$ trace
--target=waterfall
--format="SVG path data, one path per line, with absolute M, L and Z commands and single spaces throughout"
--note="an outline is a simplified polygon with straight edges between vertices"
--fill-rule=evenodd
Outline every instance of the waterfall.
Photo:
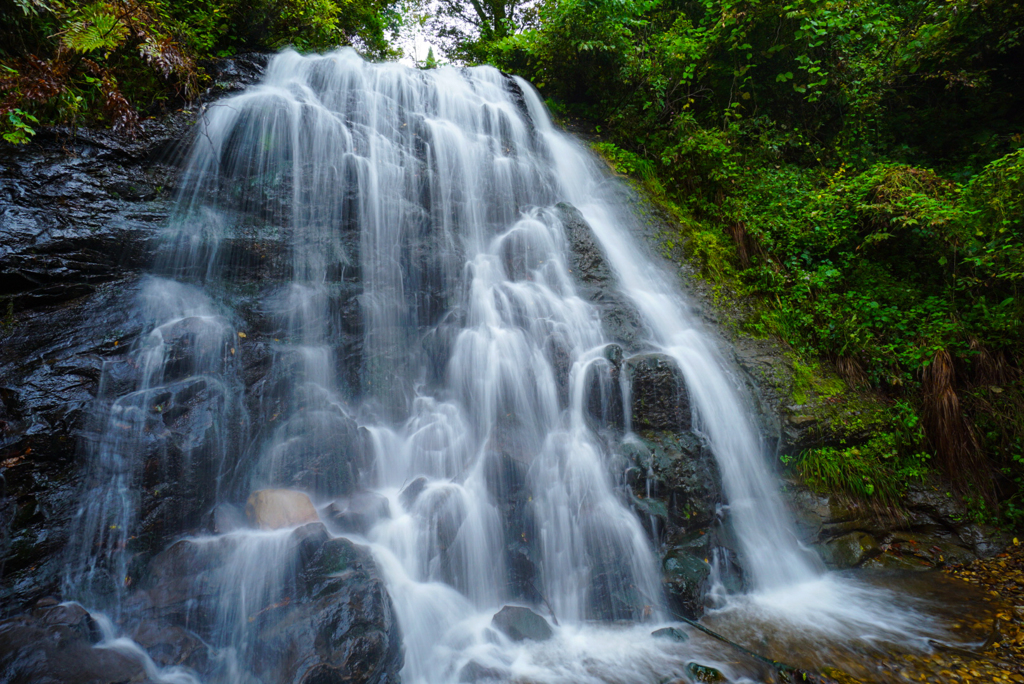
M 600 187 L 607 182 L 594 167 L 594 161 L 552 126 L 536 97 L 529 98 L 530 110 L 552 150 L 558 178 L 562 179 L 561 194 L 580 209 L 597 235 L 620 280 L 622 289 L 638 308 L 653 334 L 650 343 L 675 359 L 683 373 L 694 404 L 694 429 L 706 439 L 720 467 L 731 518 L 742 548 L 743 564 L 755 589 L 764 590 L 808 581 L 820 575 L 823 567 L 813 554 L 800 548 L 781 501 L 776 478 L 769 470 L 765 445 L 753 419 L 751 408 L 743 399 L 743 386 L 705 333 L 689 313 L 687 303 L 665 273 L 652 264 L 627 231 L 636 220 L 611 203 L 594 201 L 609 194 Z
M 681 675 L 695 656 L 733 673 L 700 645 L 678 646 L 648 636 L 667 615 L 655 550 L 640 518 L 628 507 L 620 451 L 630 412 L 610 374 L 614 342 L 571 266 L 564 202 L 578 209 L 648 336 L 637 347 L 673 358 L 691 399 L 693 430 L 717 458 L 742 566 L 756 595 L 824 582 L 820 562 L 795 540 L 739 377 L 690 315 L 675 285 L 631 235 L 632 217 L 615 199 L 615 184 L 587 151 L 553 126 L 540 98 L 528 84 L 490 68 L 418 70 L 362 61 L 353 50 L 319 56 L 277 55 L 260 84 L 207 108 L 184 164 L 179 203 L 138 306 L 149 332 L 132 353 L 141 375 L 131 391 L 118 393 L 108 372 L 87 440 L 91 466 L 66 582 L 67 593 L 116 613 L 127 611 L 124 586 L 146 512 L 139 511 L 138 486 L 189 488 L 195 495 L 183 509 L 158 511 L 170 529 L 197 530 L 213 510 L 218 534 L 186 539 L 193 549 L 225 548 L 227 568 L 204 579 L 221 597 L 212 604 L 222 645 L 232 645 L 233 660 L 218 671 L 223 681 L 249 681 L 239 673 L 260 650 L 245 622 L 288 576 L 286 533 L 248 530 L 230 512 L 254 490 L 283 487 L 307 492 L 332 530 L 369 546 L 386 580 L 403 633 L 407 683 L 458 682 L 471 667 L 492 677 L 518 676 L 534 681 L 647 681 Z M 490 628 L 491 617 L 506 604 L 531 606 L 559 629 L 552 642 L 511 641 Z M 202 406 L 203 423 L 192 418 L 185 438 L 168 423 L 184 407 Z

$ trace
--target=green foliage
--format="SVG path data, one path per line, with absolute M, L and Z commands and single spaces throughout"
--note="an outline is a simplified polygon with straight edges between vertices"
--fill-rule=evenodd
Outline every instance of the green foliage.
M 7 125 L 6 130 L 3 134 L 3 138 L 8 142 L 14 144 L 23 144 L 29 142 L 31 138 L 36 132 L 28 123 L 38 124 L 38 119 L 32 115 L 20 109 L 15 108 L 7 112 Z
M 432 46 L 428 49 L 428 53 L 425 60 L 423 64 L 423 69 L 433 69 L 438 66 L 437 61 L 434 55 Z
M 657 169 L 653 162 L 639 155 L 623 149 L 610 142 L 595 142 L 591 146 L 596 152 L 606 159 L 615 171 L 620 174 L 634 177 L 650 185 L 650 190 L 659 194 L 665 193 L 657 177 Z
M 841 379 L 834 377 L 823 377 L 819 364 L 813 362 L 805 363 L 800 358 L 792 357 L 793 381 L 792 400 L 797 405 L 802 405 L 808 403 L 812 397 L 826 399 L 841 393 L 846 389 L 846 385 Z
M 0 132 L 8 143 L 26 143 L 35 132 L 30 123 L 106 124 L 131 133 L 140 117 L 136 107 L 145 102 L 145 114 L 154 114 L 195 97 L 206 80 L 199 62 L 214 56 L 226 56 L 241 50 L 263 50 L 291 46 L 304 50 L 324 50 L 341 45 L 355 45 L 370 57 L 389 57 L 397 54 L 388 41 L 401 27 L 400 7 L 389 0 L 224 0 L 102 0 L 87 2 L 74 0 L 21 0 L 0 5 Z
M 871 437 L 854 445 L 826 446 L 805 451 L 795 461 L 795 467 L 806 483 L 814 489 L 824 492 L 838 492 L 854 498 L 874 500 L 896 507 L 909 482 L 922 480 L 929 472 L 930 453 L 923 448 L 926 439 L 919 416 L 907 401 L 897 401 L 885 409 L 868 404 L 861 415 L 847 416 L 840 427 L 850 434 L 869 432 Z M 833 387 L 831 391 L 843 391 L 838 387 Z M 810 377 L 818 377 L 815 372 Z
M 930 465 L 944 469 L 965 496 L 995 511 L 995 497 L 1006 502 L 1007 516 L 1023 519 L 1024 485 L 1024 423 L 1013 419 L 1024 349 L 1021 333 L 1024 307 L 1024 69 L 1024 5 L 987 0 L 696 0 L 550 0 L 539 5 L 537 17 L 509 34 L 475 46 L 477 56 L 529 77 L 563 114 L 587 117 L 599 124 L 603 141 L 594 147 L 616 171 L 635 178 L 680 219 L 678 234 L 664 237 L 666 253 L 691 260 L 716 287 L 753 298 L 755 314 L 745 323 L 749 333 L 779 336 L 807 363 L 796 362 L 797 395 L 838 397 L 837 387 L 823 388 L 815 364 L 831 365 L 851 388 L 879 393 L 895 408 L 871 415 L 872 437 L 811 452 L 800 458 L 801 473 L 821 486 L 857 495 L 892 498 Z M 915 423 L 916 438 L 906 437 L 904 418 Z
M 448 57 L 469 62 L 485 60 L 487 51 L 494 41 L 503 39 L 513 34 L 517 29 L 534 22 L 536 15 L 536 4 L 524 0 L 473 0 L 469 2 L 462 0 L 437 0 L 423 5 L 429 5 L 430 16 L 425 19 Z
M 97 50 L 111 51 L 119 47 L 129 35 L 129 27 L 118 18 L 116 8 L 104 2 L 98 2 L 82 7 L 72 7 L 66 20 L 66 28 L 61 38 L 66 48 L 82 53 L 88 53 Z

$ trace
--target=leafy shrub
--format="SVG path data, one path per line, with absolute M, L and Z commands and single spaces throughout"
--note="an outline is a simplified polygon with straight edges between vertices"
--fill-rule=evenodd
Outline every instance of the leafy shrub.
M 19 0 L 13 5 L 0 5 L 0 134 L 10 143 L 26 143 L 36 131 L 29 123 L 102 123 L 130 133 L 140 118 L 135 103 L 149 102 L 148 113 L 196 97 L 206 79 L 199 62 L 215 55 L 225 56 L 239 50 L 277 49 L 288 44 L 304 50 L 320 50 L 353 43 L 375 58 L 394 55 L 387 36 L 398 31 L 401 19 L 393 3 L 383 0 L 353 0 L 343 3 L 332 0 L 185 0 L 174 2 L 167 0 Z

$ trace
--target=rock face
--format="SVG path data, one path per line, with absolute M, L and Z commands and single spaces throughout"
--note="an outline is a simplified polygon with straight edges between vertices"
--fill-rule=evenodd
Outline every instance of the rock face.
M 684 379 L 675 361 L 667 355 L 658 353 L 648 353 L 629 358 L 624 363 L 630 386 L 632 423 L 634 430 L 671 430 L 685 432 L 690 430 L 692 421 L 689 398 Z
M 41 602 L 31 612 L 0 623 L 0 679 L 11 684 L 28 684 L 32 682 L 57 682 L 69 684 L 117 684 L 131 681 L 138 682 L 146 679 L 144 668 L 138 660 L 114 649 L 92 647 L 101 641 L 100 628 L 82 607 L 76 604 L 59 604 L 51 600 Z
M 730 544 L 716 517 L 716 507 L 722 499 L 720 477 L 713 457 L 693 434 L 690 402 L 685 380 L 674 359 L 664 354 L 644 351 L 642 346 L 646 333 L 632 304 L 616 291 L 616 279 L 590 226 L 576 208 L 564 203 L 557 206 L 570 250 L 570 264 L 579 292 L 598 307 L 607 336 L 614 341 L 589 368 L 586 379 L 585 412 L 589 425 L 597 431 L 622 429 L 627 414 L 636 437 L 627 439 L 620 447 L 625 473 L 625 484 L 630 502 L 659 552 L 664 587 L 671 611 L 689 617 L 700 617 L 710 571 L 709 559 L 714 551 Z M 532 578 L 529 547 L 520 550 L 524 577 Z M 511 537 L 532 538 L 510 521 Z M 515 505 L 508 505 L 502 516 L 514 522 Z M 623 385 L 628 385 L 629 405 L 623 406 Z M 519 594 L 529 600 L 538 600 L 527 590 Z M 620 433 L 607 436 L 614 442 L 621 441 Z M 720 555 L 727 558 L 733 555 L 727 548 Z
M 312 684 L 397 681 L 402 662 L 400 638 L 385 587 L 367 550 L 327 536 L 308 498 L 299 492 L 258 491 L 250 502 L 254 533 L 240 510 L 256 475 L 278 486 L 355 497 L 363 455 L 359 430 L 340 410 L 324 416 L 312 404 L 292 405 L 282 388 L 301 379 L 273 339 L 283 334 L 281 312 L 289 307 L 290 264 L 284 236 L 276 228 L 225 237 L 217 254 L 238 318 L 188 315 L 146 335 L 139 306 L 150 279 L 142 274 L 155 263 L 174 270 L 158 233 L 170 220 L 177 179 L 176 154 L 193 135 L 200 102 L 194 109 L 145 122 L 134 141 L 86 129 L 41 133 L 30 146 L 0 148 L 0 607 L 0 644 L 0 681 L 121 682 L 148 680 L 139 659 L 113 649 L 92 647 L 101 639 L 95 624 L 82 608 L 55 605 L 67 567 L 69 540 L 79 532 L 75 516 L 85 490 L 113 474 L 93 465 L 115 403 L 135 432 L 141 455 L 126 478 L 139 512 L 127 544 L 132 556 L 123 585 L 126 621 L 118 625 L 162 666 L 181 665 L 209 675 L 224 664 L 211 656 L 209 645 L 224 644 L 225 605 L 214 598 L 248 544 L 278 543 L 262 562 L 280 575 L 281 596 L 256 594 L 263 603 L 246 614 L 262 643 L 243 654 L 251 671 L 264 680 Z M 346 388 L 359 393 L 362 339 L 357 268 L 333 271 L 324 289 L 336 316 Z M 211 66 L 215 84 L 205 102 L 259 79 L 268 57 L 252 54 Z M 223 544 L 170 541 L 186 534 L 226 533 Z M 358 234 L 341 237 L 353 263 L 358 263 Z M 310 433 L 318 443 L 331 443 L 331 453 L 311 454 Z M 155 370 L 142 367 L 149 348 L 162 360 Z M 268 454 L 244 454 L 249 443 L 272 445 Z M 157 373 L 159 390 L 146 390 L 145 373 Z M 341 462 L 337 472 L 320 467 Z
M 108 132 L 83 129 L 41 132 L 30 146 L 0 146 L 0 473 L 5 485 L 0 495 L 0 547 L 6 559 L 0 569 L 0 604 L 13 611 L 57 590 L 65 561 L 64 554 L 83 476 L 81 443 L 96 436 L 89 412 L 98 393 L 118 397 L 137 387 L 138 371 L 127 354 L 143 329 L 133 309 L 143 269 L 155 259 L 156 235 L 169 216 L 176 187 L 178 146 L 189 139 L 197 114 L 183 111 L 161 118 L 143 121 L 139 135 L 131 141 Z M 167 483 L 187 479 L 181 472 L 160 472 L 159 467 L 146 472 L 164 482 L 150 482 L 142 501 L 144 524 L 138 539 L 158 540 L 197 523 L 204 506 L 202 497 L 185 502 Z M 211 66 L 216 85 L 207 95 L 208 100 L 254 82 L 267 62 L 266 55 L 248 55 Z M 194 394 L 177 409 L 160 417 L 167 448 L 181 455 L 180 435 L 202 420 L 201 398 Z M 266 258 L 257 258 L 252 276 L 266 275 L 266 263 L 274 261 L 274 244 L 261 245 Z M 217 480 L 204 473 L 199 479 L 213 487 Z
M 641 348 L 647 335 L 642 319 L 634 306 L 616 288 L 617 280 L 605 257 L 593 230 L 576 207 L 564 202 L 555 206 L 556 212 L 564 227 L 570 251 L 569 266 L 581 296 L 590 301 L 598 308 L 607 336 L 628 351 L 633 352 Z
M 894 517 L 878 516 L 861 504 L 821 496 L 800 485 L 791 485 L 789 499 L 797 520 L 798 530 L 804 541 L 815 548 L 829 567 L 836 569 L 856 567 L 908 570 L 925 570 L 949 564 L 958 564 L 993 555 L 998 549 L 999 538 L 971 523 L 962 508 L 935 483 L 911 485 L 904 503 L 905 515 Z
M 298 491 L 278 489 L 268 489 L 255 492 L 249 496 L 246 505 L 246 515 L 251 524 L 259 529 L 268 530 L 275 530 L 307 523 L 319 522 L 319 517 L 307 494 Z
M 660 552 L 663 583 L 671 611 L 693 619 L 703 613 L 703 600 L 710 571 L 709 560 L 714 549 L 730 545 L 728 537 L 720 527 L 716 512 L 722 497 L 720 477 L 714 458 L 696 437 L 689 433 L 646 431 L 623 445 L 623 455 L 627 463 L 626 478 L 633 506 Z
M 220 645 L 235 637 L 239 615 L 248 615 L 246 633 L 240 649 L 241 665 L 264 681 L 315 684 L 322 682 L 381 684 L 396 682 L 403 662 L 400 634 L 388 594 L 368 550 L 344 539 L 330 537 L 321 523 L 310 523 L 285 534 L 267 537 L 228 536 L 211 542 L 182 540 L 154 558 L 144 586 L 128 602 L 133 637 L 169 664 L 184 664 L 209 677 L 217 674 L 218 663 L 194 643 Z M 238 572 L 247 565 L 256 565 L 281 583 L 261 582 L 259 574 Z

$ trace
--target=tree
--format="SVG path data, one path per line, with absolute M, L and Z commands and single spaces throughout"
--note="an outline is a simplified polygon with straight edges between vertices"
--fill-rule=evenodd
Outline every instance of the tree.
M 479 61 L 482 45 L 508 37 L 528 25 L 536 18 L 536 3 L 531 0 L 439 0 L 434 5 L 434 13 L 430 23 L 448 56 L 468 62 Z

